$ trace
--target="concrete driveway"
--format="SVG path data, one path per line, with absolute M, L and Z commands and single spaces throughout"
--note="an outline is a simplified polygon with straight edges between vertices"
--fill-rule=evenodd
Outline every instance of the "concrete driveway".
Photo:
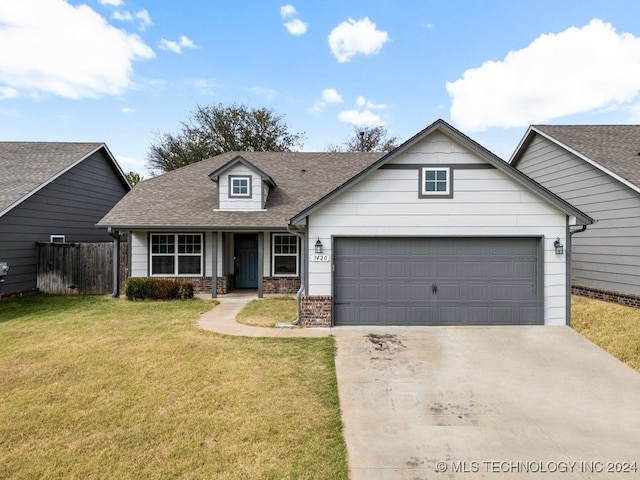
M 559 479 L 640 478 L 640 375 L 567 327 L 447 327 L 333 328 L 338 346 L 336 362 L 340 398 L 352 480 L 402 479 L 549 478 Z

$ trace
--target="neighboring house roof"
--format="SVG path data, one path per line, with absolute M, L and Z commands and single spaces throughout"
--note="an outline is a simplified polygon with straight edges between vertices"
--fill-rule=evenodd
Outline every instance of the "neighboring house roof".
M 320 153 L 298 152 L 228 152 L 138 183 L 97 225 L 102 227 L 127 228 L 173 228 L 192 229 L 217 227 L 222 228 L 267 227 L 284 228 L 291 217 L 334 190 L 381 157 L 383 153 Z M 224 171 L 238 156 L 271 179 L 275 186 L 270 190 L 264 211 L 217 211 L 218 184 L 210 179 L 209 175 Z
M 125 176 L 105 144 L 101 143 L 38 142 L 0 142 L 0 217 L 6 213 L 100 149 L 104 149 L 122 178 L 123 182 L 129 187 Z
M 527 146 L 537 134 L 562 147 L 637 191 L 640 192 L 640 125 L 532 125 L 527 132 L 517 148 L 509 162 L 515 167 L 518 163 Z
M 485 148 L 456 129 L 443 120 L 439 119 L 392 151 L 387 154 L 326 196 L 311 205 L 291 219 L 292 224 L 298 223 L 311 213 L 325 204 L 341 192 L 364 179 L 369 175 L 433 133 L 438 131 L 448 136 L 453 140 L 463 145 L 483 159 L 489 164 L 504 172 L 510 178 L 534 193 L 544 198 L 569 215 L 574 216 L 579 224 L 593 224 L 593 219 L 510 165 Z

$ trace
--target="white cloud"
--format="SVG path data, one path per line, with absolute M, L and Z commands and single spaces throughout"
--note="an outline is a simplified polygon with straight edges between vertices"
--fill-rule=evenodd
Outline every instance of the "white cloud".
M 158 43 L 159 49 L 170 51 L 176 53 L 181 54 L 183 48 L 197 48 L 193 41 L 186 36 L 182 35 L 178 41 L 173 41 L 162 38 Z
M 115 7 L 123 5 L 125 3 L 121 0 L 98 0 L 98 4 L 99 3 L 102 5 L 116 6 Z
M 145 31 L 147 27 L 151 26 L 153 23 L 147 10 L 143 9 L 133 14 L 126 10 L 121 10 L 114 12 L 111 16 L 113 19 L 125 22 L 133 22 L 138 20 L 137 27 L 140 31 Z
M 360 108 L 366 107 L 368 109 L 386 109 L 389 107 L 385 104 L 376 104 L 368 100 L 363 96 L 358 96 L 356 100 L 356 105 Z
M 358 54 L 369 55 L 377 54 L 388 40 L 388 36 L 387 32 L 378 30 L 375 24 L 370 21 L 368 17 L 357 21 L 349 18 L 349 20 L 340 24 L 331 31 L 328 38 L 331 51 L 340 63 L 348 62 L 353 57 Z
M 482 66 L 465 71 L 462 77 L 454 82 L 447 82 L 446 88 L 451 98 L 451 119 L 459 128 L 469 131 L 477 131 L 492 127 L 520 127 L 586 111 L 615 107 L 633 100 L 640 92 L 640 39 L 628 33 L 618 34 L 611 24 L 595 19 L 582 28 L 572 27 L 560 33 L 541 35 L 526 48 L 508 53 L 503 61 L 487 61 Z
M 148 27 L 152 25 L 153 24 L 151 20 L 150 16 L 147 10 L 143 9 L 135 13 L 135 18 L 139 20 L 138 28 L 144 31 Z
M 121 112 L 126 114 L 130 113 L 134 113 L 135 111 L 135 110 L 129 107 L 123 107 L 121 110 Z
M 297 12 L 294 6 L 289 4 L 290 5 L 285 5 L 280 7 L 280 13 L 282 18 L 284 19 L 293 17 L 297 15 Z
M 127 21 L 129 22 L 133 20 L 133 15 L 128 11 L 115 11 L 111 16 L 113 19 L 121 21 Z
M 308 109 L 311 112 L 318 112 L 323 111 L 327 104 L 334 103 L 343 103 L 343 99 L 336 89 L 332 88 L 322 90 L 322 98 L 316 101 L 313 106 Z
M 385 110 L 389 107 L 385 104 L 376 104 L 368 100 L 363 96 L 358 96 L 356 99 L 356 109 L 352 109 L 341 112 L 338 117 L 340 121 L 356 125 L 379 126 L 384 126 L 385 123 L 380 116 L 372 112 L 372 110 Z
M 18 2 L 3 2 L 0 8 L 0 45 L 11 45 L 11 48 L 0 48 L 0 86 L 5 93 L 18 91 L 22 96 L 34 96 L 47 93 L 69 98 L 97 98 L 104 95 L 120 94 L 132 87 L 133 62 L 154 57 L 154 52 L 136 35 L 127 33 L 108 24 L 106 20 L 86 5 L 73 6 L 62 0 L 22 0 Z
M 345 123 L 349 123 L 355 125 L 380 126 L 384 126 L 385 122 L 377 115 L 372 112 L 368 109 L 362 111 L 355 109 L 342 111 L 338 116 L 339 120 Z
M 298 14 L 295 8 L 291 5 L 280 6 L 280 13 L 283 20 L 289 20 L 284 23 L 285 28 L 293 35 L 300 35 L 305 34 L 307 30 L 308 24 L 297 18 Z
M 293 19 L 284 23 L 285 28 L 286 27 L 290 34 L 295 35 L 301 35 L 306 33 L 308 24 L 304 22 L 299 19 Z

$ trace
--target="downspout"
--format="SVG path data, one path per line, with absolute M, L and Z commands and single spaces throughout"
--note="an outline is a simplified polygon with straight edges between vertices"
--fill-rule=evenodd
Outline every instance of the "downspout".
M 296 235 L 300 240 L 301 250 L 300 265 L 300 278 L 301 282 L 299 290 L 297 292 L 296 297 L 297 317 L 292 323 L 279 323 L 275 325 L 278 327 L 288 327 L 299 326 L 301 319 L 301 297 L 304 291 L 306 272 L 306 252 L 304 247 L 305 245 L 305 235 L 298 230 L 294 230 L 290 224 L 287 224 L 287 231 L 292 234 Z
M 572 317 L 571 308 L 572 280 L 572 238 L 574 234 L 581 233 L 587 230 L 587 225 L 582 225 L 580 229 L 571 231 L 568 225 L 567 229 L 569 232 L 567 250 L 566 254 L 567 256 L 567 273 L 566 277 L 567 289 L 567 296 L 568 302 L 566 308 L 566 322 L 567 326 L 571 326 L 571 315 Z
M 119 281 L 120 259 L 120 236 L 117 231 L 113 231 L 112 227 L 107 227 L 108 234 L 114 238 L 113 259 L 113 291 L 111 295 L 112 298 L 117 298 L 119 295 Z
M 570 235 L 571 237 L 575 234 L 584 232 L 587 228 L 587 225 L 582 225 L 580 229 L 579 230 L 571 231 L 570 230 Z

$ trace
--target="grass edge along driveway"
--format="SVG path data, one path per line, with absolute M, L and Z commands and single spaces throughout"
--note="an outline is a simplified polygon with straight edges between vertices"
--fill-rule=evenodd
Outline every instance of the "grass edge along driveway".
M 349 478 L 335 374 L 335 339 L 266 339 L 223 336 L 200 330 L 194 321 L 213 304 L 197 300 L 169 302 L 137 302 L 99 297 L 35 295 L 1 300 L 0 309 L 0 478 L 24 479 L 39 478 L 99 478 L 340 479 Z

